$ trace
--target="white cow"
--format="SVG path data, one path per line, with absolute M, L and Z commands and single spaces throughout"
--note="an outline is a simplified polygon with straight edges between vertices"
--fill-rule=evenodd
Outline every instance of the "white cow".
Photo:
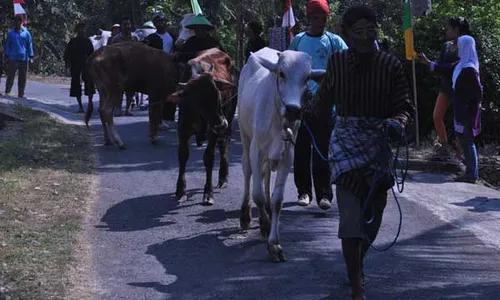
M 252 197 L 259 210 L 259 219 L 261 235 L 268 236 L 268 251 L 274 261 L 286 261 L 279 240 L 279 217 L 282 206 L 286 181 L 292 165 L 294 156 L 293 145 L 300 122 L 300 115 L 302 108 L 301 100 L 308 79 L 319 81 L 326 71 L 312 69 L 312 59 L 307 53 L 287 50 L 282 52 L 266 47 L 252 54 L 240 73 L 238 92 L 238 119 L 243 147 L 242 164 L 244 176 L 244 191 L 240 214 L 240 225 L 244 230 L 248 229 L 251 219 L 250 190 L 250 179 L 252 179 Z M 276 171 L 276 176 L 272 199 L 270 193 L 270 181 L 271 171 Z

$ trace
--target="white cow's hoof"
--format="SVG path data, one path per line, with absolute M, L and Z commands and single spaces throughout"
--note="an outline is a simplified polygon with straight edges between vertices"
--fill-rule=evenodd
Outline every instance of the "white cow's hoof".
M 251 222 L 251 206 L 249 205 L 242 205 L 241 209 L 240 210 L 240 227 L 244 230 L 248 230 Z
M 280 244 L 268 243 L 268 250 L 270 257 L 270 259 L 274 262 L 285 262 L 286 260 L 286 258 L 282 248 Z
M 127 148 L 126 144 L 122 143 L 120 144 L 119 145 L 119 149 L 123 150 L 126 149 L 127 149 Z
M 213 197 L 207 196 L 209 195 L 204 195 L 203 198 L 203 204 L 206 205 L 210 206 L 214 205 L 214 201 Z
M 185 202 L 186 202 L 188 198 L 187 195 L 182 195 L 182 196 L 178 198 L 178 202 L 182 202 L 180 203 Z
M 266 238 L 270 236 L 269 235 L 271 230 L 271 223 L 269 217 L 266 215 L 260 215 L 259 217 L 259 221 L 260 231 L 261 235 Z

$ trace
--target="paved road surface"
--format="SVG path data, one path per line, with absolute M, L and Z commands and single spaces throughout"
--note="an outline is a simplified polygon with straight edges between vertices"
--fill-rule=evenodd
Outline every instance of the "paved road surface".
M 281 222 L 281 240 L 288 259 L 286 263 L 272 263 L 267 261 L 265 240 L 258 235 L 258 223 L 255 218 L 247 234 L 239 230 L 239 210 L 242 192 L 242 175 L 240 163 L 241 147 L 237 130 L 231 145 L 230 183 L 228 189 L 216 190 L 214 207 L 200 205 L 204 181 L 203 150 L 193 146 L 186 176 L 190 201 L 179 205 L 174 198 L 177 171 L 176 138 L 175 129 L 162 132 L 161 143 L 155 146 L 149 143 L 146 112 L 135 112 L 136 116 L 115 118 L 122 138 L 129 148 L 124 151 L 102 146 L 101 128 L 94 115 L 95 148 L 98 154 L 100 177 L 99 195 L 93 211 L 93 227 L 91 231 L 94 267 L 98 273 L 99 299 L 211 299 L 348 299 L 345 269 L 336 233 L 338 225 L 338 212 L 335 204 L 331 211 L 323 212 L 314 203 L 306 208 L 295 206 L 295 192 L 292 173 L 288 179 Z M 500 292 L 500 193 L 483 187 L 451 182 L 450 176 L 413 173 L 400 200 L 403 211 L 403 228 L 397 245 L 385 253 L 370 252 L 366 264 L 368 299 L 497 299 Z M 66 98 L 61 86 L 29 83 L 27 95 L 38 92 L 37 98 L 52 105 L 45 108 L 74 111 L 77 103 Z M 397 230 L 398 218 L 395 202 L 390 199 L 377 245 L 384 246 L 392 240 Z M 68 112 L 68 118 L 77 120 L 82 117 Z

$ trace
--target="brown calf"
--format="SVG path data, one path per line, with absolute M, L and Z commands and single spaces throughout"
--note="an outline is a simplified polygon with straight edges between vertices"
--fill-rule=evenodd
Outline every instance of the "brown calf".
M 176 91 L 180 75 L 179 66 L 171 55 L 143 44 L 134 42 L 123 42 L 101 48 L 93 53 L 87 60 L 87 67 L 93 81 L 99 92 L 99 111 L 104 133 L 105 145 L 117 144 L 121 149 L 126 148 L 119 135 L 113 122 L 113 110 L 121 105 L 123 92 L 140 92 L 149 95 L 149 101 L 150 139 L 155 144 L 161 117 L 162 106 L 167 97 Z M 90 101 L 85 116 L 85 122 L 87 126 L 93 111 L 93 105 Z
M 228 159 L 229 154 L 228 147 L 231 136 L 231 129 L 237 103 L 237 77 L 234 66 L 229 56 L 218 49 L 214 48 L 202 52 L 195 58 L 188 62 L 192 74 L 191 78 L 187 83 L 181 84 L 181 90 L 173 95 L 170 99 L 177 100 L 179 105 L 178 134 L 179 145 L 178 149 L 179 169 L 176 192 L 176 196 L 179 201 L 187 200 L 185 173 L 187 161 L 189 157 L 189 139 L 195 134 L 198 146 L 201 146 L 205 140 L 209 141 L 203 157 L 206 173 L 206 182 L 204 188 L 203 204 L 213 205 L 212 172 L 215 160 L 215 149 L 217 145 L 221 159 L 219 173 L 218 187 L 223 188 L 227 185 L 229 164 Z

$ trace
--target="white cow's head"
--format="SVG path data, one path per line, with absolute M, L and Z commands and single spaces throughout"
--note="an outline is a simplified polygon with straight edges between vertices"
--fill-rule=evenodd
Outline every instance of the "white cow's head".
M 295 51 L 287 50 L 282 52 L 277 52 L 278 57 L 278 61 L 274 62 L 260 56 L 256 56 L 258 63 L 276 75 L 276 85 L 278 96 L 281 102 L 281 106 L 280 113 L 283 119 L 285 128 L 294 128 L 294 123 L 300 119 L 303 106 L 302 97 L 307 87 L 308 80 L 320 81 L 326 72 L 324 69 L 312 69 L 312 59 L 307 53 Z
M 185 25 L 189 24 L 194 17 L 195 15 L 192 13 L 187 13 L 189 14 L 184 14 L 183 18 L 180 23 L 179 33 L 178 38 L 175 43 L 177 47 L 178 46 L 182 45 L 187 39 L 194 35 L 194 31 L 190 29 L 185 28 Z

